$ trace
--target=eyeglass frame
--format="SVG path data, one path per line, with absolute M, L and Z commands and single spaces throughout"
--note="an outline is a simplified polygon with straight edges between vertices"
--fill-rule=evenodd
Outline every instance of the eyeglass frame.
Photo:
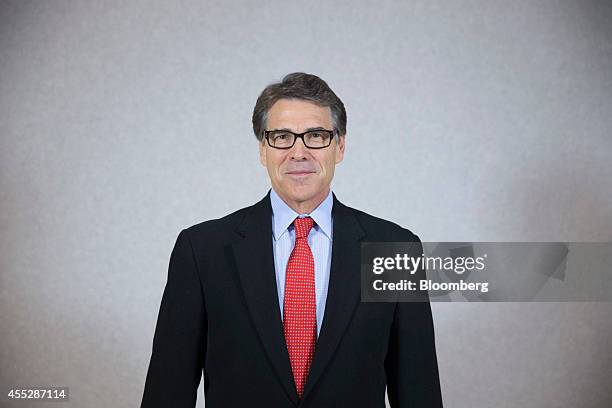
M 264 137 L 267 141 L 267 144 L 271 147 L 276 149 L 285 150 L 291 149 L 295 144 L 298 139 L 302 139 L 302 142 L 306 148 L 311 149 L 322 149 L 326 148 L 330 146 L 334 137 L 339 135 L 338 129 L 334 127 L 333 130 L 323 129 L 312 129 L 302 133 L 296 133 L 289 130 L 283 129 L 268 130 L 264 130 Z M 328 145 L 319 147 L 311 147 L 307 146 L 304 138 L 305 134 L 320 131 L 329 133 L 331 137 Z M 291 133 L 294 137 L 292 145 L 287 147 L 278 147 L 272 145 L 269 139 L 269 134 L 273 132 L 281 131 Z

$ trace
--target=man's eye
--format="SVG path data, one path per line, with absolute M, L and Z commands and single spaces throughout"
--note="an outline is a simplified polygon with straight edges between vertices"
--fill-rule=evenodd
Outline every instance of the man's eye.
M 273 136 L 274 140 L 285 140 L 289 138 L 289 134 L 285 133 L 281 134 L 276 134 Z
M 310 137 L 313 138 L 322 138 L 325 136 L 321 133 L 313 132 L 314 133 L 310 133 Z

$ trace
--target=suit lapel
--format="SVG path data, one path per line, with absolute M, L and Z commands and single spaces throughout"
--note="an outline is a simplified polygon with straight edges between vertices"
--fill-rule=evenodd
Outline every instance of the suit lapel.
M 298 399 L 285 341 L 278 300 L 272 244 L 272 211 L 268 192 L 267 196 L 253 206 L 236 230 L 242 238 L 232 245 L 239 278 L 249 312 L 264 349 L 291 401 L 298 405 Z M 323 322 L 302 400 L 311 392 L 333 356 L 345 332 L 360 298 L 360 239 L 366 235 L 351 210 L 338 201 L 334 193 L 332 210 L 333 226 L 332 258 L 328 291 Z
M 333 356 L 345 332 L 360 298 L 360 239 L 366 235 L 351 210 L 338 201 L 334 193 L 333 197 L 334 201 L 332 210 L 333 224 L 332 258 L 328 290 L 323 323 L 316 347 L 314 356 L 309 375 L 302 398 L 303 400 L 311 392 Z
M 290 400 L 296 404 L 298 399 L 285 341 L 279 306 L 276 282 L 272 243 L 272 226 L 271 217 L 272 213 L 269 194 L 251 208 L 251 212 L 247 214 L 236 231 L 243 237 L 232 245 L 240 281 L 248 310 L 265 352 L 275 370 L 279 380 L 285 389 Z

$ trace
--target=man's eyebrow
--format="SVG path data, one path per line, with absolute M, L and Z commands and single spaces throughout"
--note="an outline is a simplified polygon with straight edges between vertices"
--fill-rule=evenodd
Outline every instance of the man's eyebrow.
M 328 130 L 323 127 L 320 126 L 316 127 L 311 127 L 306 129 L 305 132 L 307 132 L 319 130 Z M 291 129 L 287 128 L 283 128 L 279 129 L 274 129 L 274 131 L 285 131 L 297 133 L 299 132 L 295 132 Z

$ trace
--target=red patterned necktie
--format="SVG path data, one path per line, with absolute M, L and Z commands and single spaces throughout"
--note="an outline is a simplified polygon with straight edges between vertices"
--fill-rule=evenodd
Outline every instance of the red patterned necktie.
M 292 370 L 298 395 L 301 398 L 313 358 L 317 335 L 315 282 L 313 255 L 307 241 L 308 235 L 314 223 L 312 217 L 295 218 L 294 224 L 295 232 L 295 245 L 287 263 L 283 314 L 284 332 Z

